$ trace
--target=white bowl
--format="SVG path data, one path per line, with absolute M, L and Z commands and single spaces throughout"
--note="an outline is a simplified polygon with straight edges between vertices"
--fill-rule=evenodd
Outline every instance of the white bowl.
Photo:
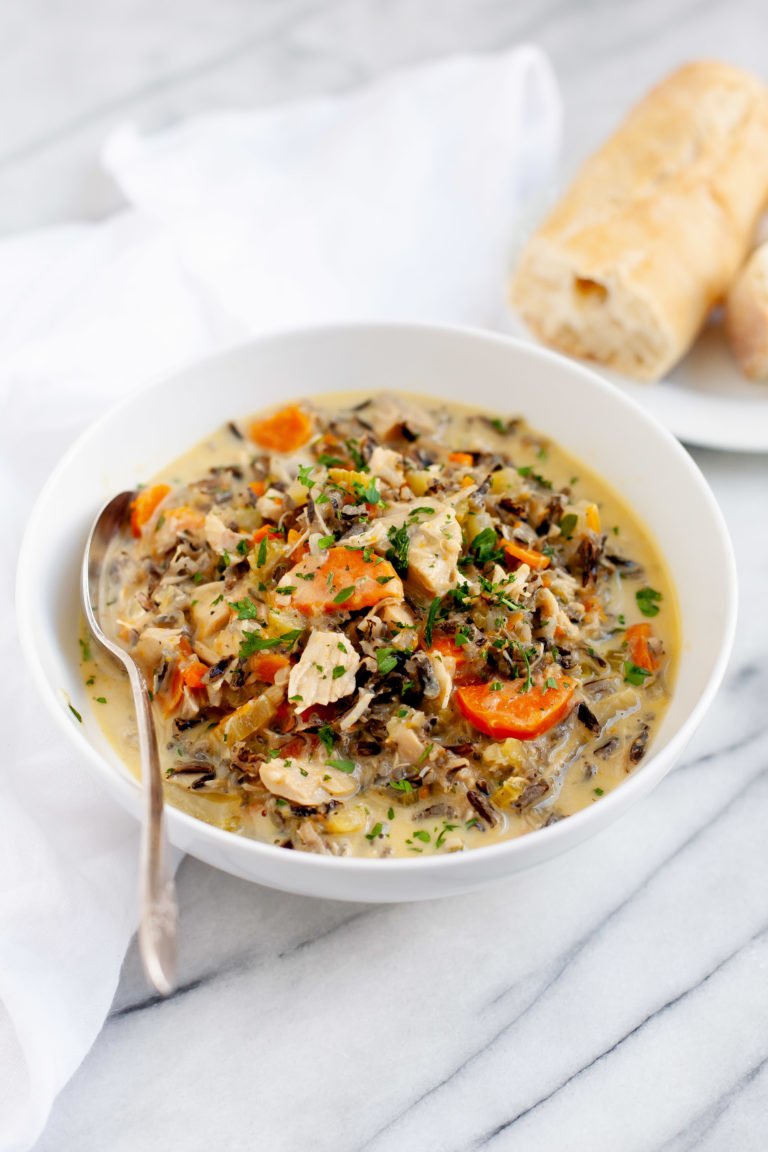
M 192 367 L 127 399 L 86 432 L 62 460 L 41 494 L 27 528 L 18 569 L 18 615 L 26 655 L 47 706 L 94 772 L 94 787 L 105 786 L 119 803 L 139 815 L 140 789 L 104 737 L 90 708 L 78 661 L 78 572 L 87 528 L 104 498 L 145 479 L 223 422 L 288 398 L 347 389 L 405 389 L 521 416 L 605 477 L 649 527 L 669 566 L 678 593 L 682 628 L 682 647 L 673 697 L 647 759 L 616 791 L 576 815 L 519 839 L 459 854 L 415 859 L 365 859 L 325 857 L 285 850 L 219 830 L 170 807 L 167 813 L 172 843 L 212 865 L 244 878 L 290 892 L 347 900 L 390 901 L 423 899 L 466 891 L 552 858 L 606 827 L 649 792 L 671 768 L 707 710 L 720 683 L 731 648 L 736 616 L 736 574 L 730 541 L 719 508 L 699 470 L 676 440 L 623 394 L 586 369 L 540 348 L 483 332 L 434 327 L 384 324 L 306 330 L 260 339 Z M 67 707 L 69 698 L 84 717 L 80 726 Z

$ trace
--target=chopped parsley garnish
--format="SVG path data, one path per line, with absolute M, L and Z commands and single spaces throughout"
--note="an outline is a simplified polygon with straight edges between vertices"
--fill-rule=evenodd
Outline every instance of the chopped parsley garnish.
M 364 485 L 358 481 L 353 481 L 353 487 L 354 493 L 359 502 L 374 505 L 381 503 L 382 497 L 377 485 L 376 479 L 372 478 L 368 484 Z
M 578 523 L 578 517 L 575 513 L 570 513 L 564 516 L 563 516 L 558 525 L 562 534 L 566 539 L 570 539 Z
M 238 542 L 237 548 L 237 552 L 242 556 L 246 556 L 250 550 L 250 545 L 248 539 L 243 539 Z
M 102 696 L 94 698 L 96 700 L 95 701 L 101 704 L 106 704 L 107 702 L 107 698 Z
M 359 442 L 355 439 L 349 439 L 345 441 L 345 445 L 358 471 L 368 472 L 369 469 L 359 449 Z
M 430 833 L 425 830 L 418 830 L 413 833 L 413 838 L 417 839 L 424 843 L 428 843 L 431 842 L 431 837 Z
M 347 601 L 355 592 L 355 586 L 354 585 L 343 588 L 334 598 L 333 603 L 337 604 L 341 604 Z
M 352 774 L 355 769 L 355 765 L 353 761 L 349 759 L 332 759 L 327 761 L 327 765 L 347 774 Z
M 83 662 L 89 662 L 92 658 L 92 654 L 89 639 L 85 638 L 78 639 L 81 650 L 81 658 Z
M 398 654 L 397 649 L 391 647 L 377 648 L 376 655 L 377 667 L 380 674 L 387 675 L 396 668 L 398 661 Z
M 317 542 L 320 549 L 325 550 L 331 547 L 335 544 L 335 535 L 327 535 L 319 538 Z
M 454 642 L 458 647 L 462 647 L 470 641 L 470 634 L 464 627 L 460 627 L 456 631 L 454 638 Z
M 318 463 L 325 467 L 344 467 L 344 461 L 337 457 L 323 453 L 322 452 L 318 457 Z
M 326 751 L 328 753 L 332 752 L 334 745 L 334 732 L 330 725 L 324 724 L 318 729 L 318 736 Z
M 393 526 L 388 529 L 387 536 L 391 545 L 386 554 L 386 558 L 391 562 L 398 573 L 402 575 L 407 572 L 410 541 L 406 526 L 404 525 L 399 528 Z
M 223 601 L 224 597 L 221 593 L 215 600 L 211 602 L 211 607 L 216 606 Z
M 333 667 L 332 674 L 332 679 L 335 680 L 341 678 L 345 673 L 345 667 L 341 665 Z
M 197 585 L 201 584 L 205 578 L 203 573 L 198 571 L 192 575 L 193 584 Z
M 258 652 L 280 646 L 291 647 L 302 634 L 302 630 L 298 629 L 289 631 L 278 637 L 266 638 L 260 636 L 254 632 L 247 632 L 240 645 L 239 654 L 240 659 L 246 659 Z
M 394 780 L 389 782 L 389 786 L 393 789 L 405 793 L 410 793 L 414 791 L 414 787 L 410 780 L 404 779 Z
M 658 604 L 663 598 L 662 593 L 650 587 L 644 587 L 636 592 L 636 600 L 639 608 L 642 614 L 647 617 L 655 617 L 659 612 Z
M 389 821 L 393 821 L 395 818 L 395 813 L 394 808 L 390 807 L 387 812 L 387 817 Z
M 440 596 L 434 598 L 430 606 L 427 617 L 425 626 L 424 635 L 425 642 L 429 647 L 432 643 L 434 623 L 435 625 L 442 601 Z
M 95 678 L 96 679 L 94 675 L 92 675 L 88 677 L 88 678 L 85 682 L 86 686 L 91 686 L 96 683 L 95 682 Z
M 603 796 L 604 794 L 604 789 L 600 788 L 601 787 L 597 787 L 593 789 L 595 795 L 598 796 Z
M 476 563 L 481 564 L 497 562 L 503 558 L 503 551 L 498 548 L 498 537 L 494 530 L 489 527 L 484 529 L 474 537 L 470 545 L 470 551 Z
M 308 491 L 314 487 L 315 482 L 310 475 L 312 468 L 310 465 L 299 465 L 298 472 L 298 482 L 308 489 Z
M 73 715 L 74 715 L 78 722 L 82 723 L 82 716 L 74 707 L 71 703 L 67 705 Z
M 262 567 L 266 563 L 268 546 L 267 544 L 268 534 L 264 534 L 266 535 L 260 540 L 256 563 L 258 567 Z
M 366 840 L 372 841 L 381 835 L 383 831 L 383 826 L 381 822 L 377 822 L 371 830 L 371 832 L 366 834 Z
M 388 575 L 376 577 L 376 582 L 383 585 L 391 581 L 395 577 Z
M 258 606 L 249 598 L 239 601 L 229 602 L 230 606 L 237 612 L 237 618 L 241 620 L 250 620 L 257 619 L 258 615 Z
M 625 662 L 623 667 L 624 669 L 624 681 L 634 686 L 642 686 L 645 680 L 651 675 L 650 671 L 631 662 Z

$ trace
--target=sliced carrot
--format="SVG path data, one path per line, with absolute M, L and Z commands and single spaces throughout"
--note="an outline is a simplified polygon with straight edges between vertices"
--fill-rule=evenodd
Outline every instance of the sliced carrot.
M 264 524 L 253 533 L 252 538 L 252 542 L 255 544 L 259 542 L 266 537 L 277 538 L 282 540 L 282 534 L 272 525 L 268 524 Z
M 179 642 L 180 659 L 179 666 L 184 685 L 193 689 L 199 689 L 202 685 L 202 680 L 209 668 L 194 655 L 189 640 L 183 635 Z
M 576 685 L 572 678 L 567 679 L 560 673 L 552 672 L 549 677 L 555 681 L 555 687 L 548 687 L 546 683 L 535 684 L 527 693 L 523 691 L 525 681 L 521 680 L 503 682 L 499 689 L 494 690 L 490 683 L 460 687 L 455 694 L 457 705 L 464 716 L 481 732 L 496 739 L 515 738 L 522 740 L 535 739 L 559 723 L 568 713 Z
M 638 667 L 642 668 L 649 672 L 654 672 L 659 666 L 659 662 L 650 647 L 649 641 L 653 636 L 653 631 L 650 625 L 646 623 L 638 623 L 629 627 L 626 632 L 626 637 L 631 661 Z
M 171 491 L 170 485 L 162 484 L 156 484 L 141 490 L 131 504 L 131 518 L 130 523 L 132 535 L 137 538 L 141 537 L 143 527 L 149 520 L 160 503 Z
M 262 497 L 266 491 L 266 482 L 258 479 L 257 481 L 249 482 L 248 487 L 252 490 L 256 497 Z
M 312 434 L 312 423 L 308 414 L 297 405 L 289 405 L 272 415 L 252 423 L 249 429 L 249 436 L 256 443 L 267 450 L 288 453 L 294 452 L 307 443 Z
M 452 463 L 469 467 L 474 466 L 474 459 L 471 454 L 462 452 L 451 452 L 448 457 L 448 460 Z
M 307 616 L 325 612 L 352 611 L 370 607 L 387 597 L 403 598 L 403 585 L 389 561 L 362 550 L 335 547 L 329 549 L 322 558 L 307 557 L 287 574 L 287 584 L 294 587 L 291 597 L 292 605 Z
M 528 564 L 531 568 L 540 570 L 548 567 L 550 563 L 550 558 L 542 553 L 529 549 L 514 541 L 502 541 L 502 547 L 510 557 L 523 563 Z
M 249 658 L 249 667 L 257 679 L 274 684 L 277 673 L 290 665 L 291 661 L 285 654 L 267 651 L 263 651 Z

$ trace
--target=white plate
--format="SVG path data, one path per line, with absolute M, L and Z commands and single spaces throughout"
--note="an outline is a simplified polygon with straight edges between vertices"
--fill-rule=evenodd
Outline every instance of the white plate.
M 50 478 L 28 522 L 18 570 L 17 607 L 23 648 L 44 702 L 103 787 L 132 812 L 140 812 L 140 789 L 104 736 L 90 708 L 78 657 L 78 575 L 87 528 L 104 499 L 150 476 L 227 419 L 243 417 L 276 400 L 338 390 L 399 388 L 527 417 L 533 425 L 588 463 L 624 496 L 653 531 L 677 586 L 683 638 L 674 695 L 647 758 L 619 788 L 577 815 L 523 837 L 465 853 L 414 860 L 327 857 L 283 849 L 222 831 L 173 808 L 167 813 L 171 841 L 210 864 L 247 879 L 292 892 L 350 900 L 417 900 L 469 890 L 553 857 L 607 826 L 652 789 L 667 774 L 702 718 L 722 678 L 732 644 L 736 612 L 736 575 L 729 537 L 715 499 L 690 456 L 665 429 L 597 375 L 549 351 L 489 333 L 405 325 L 362 325 L 302 331 L 261 339 L 196 365 L 128 398 L 79 438 Z M 67 702 L 82 712 L 83 724 L 76 723 Z
M 745 452 L 768 452 L 768 383 L 752 383 L 739 372 L 731 356 L 719 325 L 715 322 L 705 329 L 687 356 L 676 366 L 665 380 L 654 383 L 639 382 L 603 369 L 601 373 L 661 422 L 682 441 L 690 445 Z M 512 330 L 522 338 L 537 343 L 516 317 L 512 320 Z

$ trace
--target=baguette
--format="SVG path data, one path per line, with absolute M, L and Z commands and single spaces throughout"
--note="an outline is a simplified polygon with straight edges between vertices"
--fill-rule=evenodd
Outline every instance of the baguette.
M 768 242 L 755 250 L 736 279 L 727 296 L 725 315 L 725 330 L 734 356 L 743 373 L 749 378 L 755 380 L 768 380 Z
M 753 76 L 719 62 L 701 61 L 682 67 L 651 91 L 599 151 L 588 160 L 559 204 L 526 245 L 511 286 L 511 301 L 540 340 L 566 353 L 591 359 L 640 379 L 658 379 L 687 351 L 711 310 L 724 296 L 746 254 L 768 195 L 768 89 Z

